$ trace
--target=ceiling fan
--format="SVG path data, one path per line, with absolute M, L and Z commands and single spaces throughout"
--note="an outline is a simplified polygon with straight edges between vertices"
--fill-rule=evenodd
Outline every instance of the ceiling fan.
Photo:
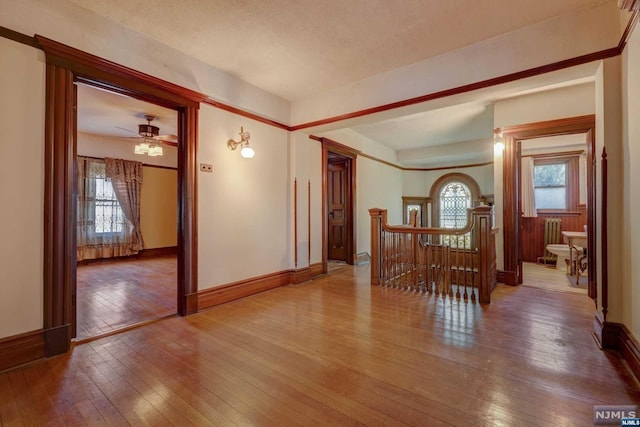
M 164 144 L 173 147 L 177 147 L 177 136 L 169 134 L 163 135 L 159 135 L 159 128 L 151 123 L 157 117 L 147 114 L 145 116 L 147 123 L 138 125 L 138 134 L 142 141 L 136 144 L 134 151 L 135 154 L 145 154 L 151 156 L 163 156 L 163 150 L 160 144 Z M 133 133 L 127 129 L 123 128 L 119 128 L 128 132 Z

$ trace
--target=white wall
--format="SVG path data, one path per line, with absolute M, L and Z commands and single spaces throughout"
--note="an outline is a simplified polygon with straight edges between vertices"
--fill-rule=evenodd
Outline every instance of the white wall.
M 298 248 L 298 263 L 297 268 L 302 268 L 322 261 L 322 215 L 323 211 L 322 202 L 322 148 L 320 142 L 310 139 L 308 134 L 300 132 L 290 133 L 290 142 L 292 162 L 292 173 L 298 182 L 297 214 L 298 234 L 297 244 Z M 311 241 L 311 255 L 309 260 L 309 230 Z
M 292 218 L 290 201 L 292 184 L 289 179 L 288 136 L 286 131 L 223 111 L 203 104 L 200 109 L 199 125 L 198 162 L 213 164 L 213 173 L 198 172 L 198 290 L 210 288 L 228 283 L 292 268 L 291 231 Z M 226 143 L 229 138 L 237 139 L 241 125 L 251 134 L 250 143 L 256 153 L 254 159 L 243 159 L 238 151 L 229 151 Z
M 402 207 L 402 170 L 359 156 L 356 162 L 356 189 L 356 239 L 357 253 L 365 252 L 371 255 L 371 224 L 369 209 L 374 208 L 388 209 L 388 223 L 394 225 L 403 224 Z
M 640 237 L 640 224 L 638 220 L 640 209 L 640 195 L 637 189 L 637 185 L 640 181 L 640 46 L 640 31 L 637 27 L 628 42 L 623 55 L 622 81 L 623 105 L 623 153 L 624 171 L 623 184 L 624 202 L 622 211 L 623 219 L 623 257 L 621 261 L 623 271 L 622 280 L 622 321 L 631 331 L 636 338 L 640 338 L 640 314 L 638 310 L 640 299 Z
M 43 267 L 44 153 L 44 126 L 45 74 L 44 56 L 42 52 L 0 37 L 0 56 L 2 63 L 0 70 L 0 112 L 2 135 L 0 142 L 0 194 L 3 206 L 0 210 L 0 223 L 3 229 L 0 247 L 0 338 L 43 328 Z
M 483 195 L 493 194 L 494 190 L 493 174 L 494 164 L 489 165 L 464 168 L 456 168 L 427 171 L 403 171 L 403 196 L 428 197 L 432 186 L 441 176 L 451 173 L 460 173 L 465 174 L 473 178 L 477 183 Z
M 608 321 L 622 322 L 622 292 L 623 286 L 622 281 L 625 255 L 623 248 L 624 237 L 627 232 L 623 227 L 624 189 L 623 185 L 624 167 L 624 156 L 622 136 L 622 106 L 621 61 L 620 56 L 602 61 L 596 79 L 596 193 L 596 211 L 600 214 L 602 207 L 602 187 L 601 152 L 606 146 L 608 163 L 607 186 L 607 204 L 605 208 L 607 213 L 608 291 Z M 596 221 L 597 225 L 596 244 L 597 271 L 598 281 L 598 309 L 601 310 L 602 298 L 601 292 L 602 276 L 601 217 L 597 214 Z

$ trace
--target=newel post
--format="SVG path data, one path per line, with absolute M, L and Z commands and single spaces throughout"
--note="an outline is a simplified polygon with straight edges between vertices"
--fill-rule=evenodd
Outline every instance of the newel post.
M 493 277 L 491 265 L 495 262 L 495 250 L 489 246 L 492 244 L 491 235 L 491 206 L 480 206 L 475 208 L 472 212 L 474 223 L 474 227 L 477 233 L 479 278 L 479 303 L 490 303 L 490 297 L 495 281 L 495 277 Z
M 382 214 L 383 210 L 378 208 L 369 209 L 371 220 L 371 260 L 370 264 L 371 270 L 371 285 L 379 285 L 380 270 L 381 262 L 381 242 Z

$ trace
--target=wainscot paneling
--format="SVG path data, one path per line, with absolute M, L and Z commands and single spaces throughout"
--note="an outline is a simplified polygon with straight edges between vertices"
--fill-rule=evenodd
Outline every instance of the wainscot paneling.
M 521 232 L 523 261 L 528 262 L 537 262 L 537 258 L 543 255 L 545 246 L 544 241 L 545 218 L 561 218 L 562 221 L 561 226 L 561 231 L 584 231 L 583 226 L 587 223 L 586 210 L 585 206 L 581 204 L 576 211 L 568 212 L 546 212 L 538 213 L 538 217 L 522 217 L 522 228 Z

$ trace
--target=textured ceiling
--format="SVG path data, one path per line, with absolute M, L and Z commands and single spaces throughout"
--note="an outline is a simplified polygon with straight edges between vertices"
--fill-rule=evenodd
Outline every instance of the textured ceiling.
M 167 0 L 144 1 L 135 0 L 67 0 L 147 36 L 285 99 L 294 101 L 417 62 L 534 24 L 614 0 L 350 0 Z M 509 93 L 506 85 L 487 89 L 483 99 L 475 99 L 382 119 L 369 117 L 356 123 L 343 122 L 350 130 L 395 150 L 401 163 L 414 166 L 472 163 L 490 158 L 493 123 L 493 101 L 529 88 L 517 82 Z M 135 132 L 138 123 L 143 123 L 145 114 L 154 114 L 161 133 L 175 134 L 175 112 L 118 95 L 84 90 L 79 91 L 79 131 L 119 137 L 132 136 L 125 129 Z M 562 79 L 529 86 L 535 91 L 552 84 L 564 84 Z
M 364 0 L 162 0 L 148 1 L 132 0 L 68 0 L 78 5 L 163 43 L 287 100 L 296 100 L 413 63 L 567 13 L 599 4 L 606 0 Z

